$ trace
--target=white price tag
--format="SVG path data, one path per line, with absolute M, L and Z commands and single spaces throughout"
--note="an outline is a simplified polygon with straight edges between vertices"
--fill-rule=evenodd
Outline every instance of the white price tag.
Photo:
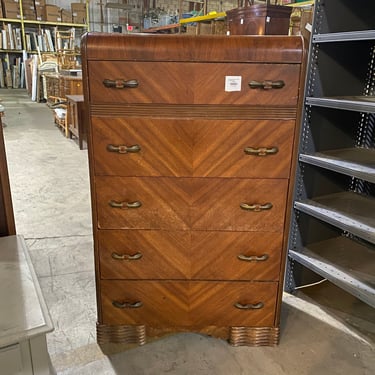
M 241 91 L 242 76 L 225 76 L 225 90 L 226 92 Z

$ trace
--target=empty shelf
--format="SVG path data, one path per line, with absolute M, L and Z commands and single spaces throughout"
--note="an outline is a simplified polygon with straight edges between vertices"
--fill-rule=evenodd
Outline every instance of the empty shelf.
M 312 40 L 313 43 L 335 42 L 348 41 L 370 40 L 375 39 L 375 30 L 365 30 L 363 31 L 359 31 L 341 32 L 335 33 L 319 34 L 313 35 Z
M 338 237 L 332 239 L 308 245 L 302 249 L 294 250 L 289 250 L 289 256 L 293 259 L 297 261 L 330 281 L 375 308 L 375 250 L 357 242 L 344 237 Z
M 356 111 L 361 112 L 375 113 L 375 96 L 349 96 L 347 97 L 327 97 L 323 98 L 307 97 L 305 102 L 308 105 L 331 108 Z
M 295 202 L 294 207 L 299 210 L 351 233 L 368 241 L 375 244 L 375 199 L 350 192 L 343 192 L 314 198 Z
M 304 154 L 300 154 L 299 159 L 301 161 L 337 172 L 352 176 L 374 183 L 375 181 L 375 149 L 355 148 L 349 148 L 347 149 L 331 150 L 322 152 L 318 152 L 312 155 Z

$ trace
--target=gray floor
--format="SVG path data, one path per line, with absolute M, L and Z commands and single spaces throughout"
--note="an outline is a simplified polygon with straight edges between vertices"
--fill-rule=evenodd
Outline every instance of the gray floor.
M 45 104 L 31 102 L 23 90 L 10 90 L 2 89 L 0 94 L 5 110 L 5 124 L 4 132 L 17 232 L 26 238 L 38 277 L 56 329 L 47 336 L 52 365 L 57 374 L 101 375 L 108 374 L 175 374 L 234 375 L 241 374 L 270 375 L 375 374 L 374 340 L 375 336 L 375 311 L 330 285 L 302 289 L 297 296 L 285 294 L 283 303 L 280 346 L 273 348 L 231 347 L 224 341 L 196 334 L 177 334 L 153 341 L 142 347 L 130 348 L 114 345 L 101 349 L 95 342 L 96 311 L 87 151 L 79 149 L 75 141 L 66 139 L 60 130 L 54 126 L 51 112 Z

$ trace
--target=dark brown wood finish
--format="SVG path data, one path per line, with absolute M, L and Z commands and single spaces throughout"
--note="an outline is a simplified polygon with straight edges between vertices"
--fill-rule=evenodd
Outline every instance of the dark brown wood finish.
M 3 127 L 1 117 L 0 119 L 0 236 L 4 236 L 15 235 L 16 233 L 14 217 L 13 209 L 10 186 L 9 181 L 8 170 L 4 140 L 3 135 Z
M 278 341 L 283 269 L 289 213 L 290 181 L 293 177 L 296 121 L 302 86 L 301 81 L 304 52 L 302 38 L 288 37 L 145 35 L 94 34 L 85 34 L 82 45 L 84 94 L 88 110 L 89 134 L 88 138 L 96 269 L 98 312 L 98 341 L 145 344 L 147 337 L 182 331 L 200 332 L 227 339 L 234 345 L 275 345 Z M 229 77 L 236 77 L 235 91 L 224 88 Z

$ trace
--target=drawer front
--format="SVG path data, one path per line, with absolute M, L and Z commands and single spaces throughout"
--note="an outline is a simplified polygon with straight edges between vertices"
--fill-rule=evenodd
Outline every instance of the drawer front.
M 177 231 L 127 230 L 99 230 L 98 235 L 100 266 L 100 278 L 105 279 L 173 279 L 222 280 L 250 280 L 277 281 L 279 277 L 282 240 L 282 233 L 259 232 Z
M 252 283 L 242 282 L 206 282 L 128 281 L 101 281 L 102 323 L 111 325 L 144 324 L 155 327 L 176 326 L 204 326 L 208 325 L 225 326 L 272 326 L 274 321 L 277 291 L 278 283 L 256 282 Z
M 199 104 L 280 105 L 297 105 L 298 87 L 300 66 L 296 64 L 259 64 L 231 63 L 153 62 L 88 61 L 88 69 L 90 77 L 89 86 L 91 103 L 140 103 Z
M 284 215 L 288 182 L 287 180 L 259 179 L 181 178 L 163 178 L 101 177 L 96 177 L 95 181 L 97 198 L 98 228 L 107 229 L 127 229 L 212 230 L 247 231 L 259 231 L 282 232 L 284 228 Z
M 139 118 L 135 119 L 94 117 L 92 121 L 92 133 L 94 149 L 94 171 L 98 175 L 137 176 L 226 177 L 274 178 L 289 178 L 295 120 L 281 120 L 179 120 Z
M 212 282 L 191 282 L 190 287 L 190 312 L 191 324 L 194 326 L 206 325 L 229 326 L 272 326 L 274 322 L 277 291 L 278 283 L 256 282 L 222 282 L 218 283 Z
M 98 228 L 105 229 L 156 229 L 179 230 L 188 230 L 190 226 L 189 211 L 189 205 L 191 192 L 191 188 L 189 179 L 166 178 L 100 177 L 96 177 L 95 181 L 97 198 L 96 196 L 98 220 Z M 129 205 L 138 206 L 128 208 Z
M 92 121 L 92 132 L 94 164 L 95 175 L 140 176 L 191 176 L 193 171 L 193 150 L 194 142 L 193 135 L 189 134 L 191 127 L 190 121 L 161 119 L 139 118 L 134 119 L 94 117 Z
M 116 230 L 98 231 L 99 254 L 100 260 L 100 277 L 103 279 L 186 279 L 190 277 L 190 233 L 186 231 L 154 231 L 126 230 L 122 231 Z
M 90 78 L 89 85 L 90 97 L 91 103 L 166 103 L 170 104 L 175 103 L 192 103 L 193 99 L 193 90 L 194 88 L 192 84 L 193 68 L 192 64 L 180 64 L 172 62 L 132 62 L 110 61 L 97 61 L 93 62 L 89 61 L 88 66 Z M 137 81 L 137 87 L 126 87 L 120 88 L 112 87 L 108 87 L 104 84 L 105 80 L 114 81 Z
M 279 278 L 282 242 L 283 237 L 281 233 L 262 232 L 234 232 L 192 231 L 191 264 L 191 274 L 192 279 L 205 280 L 250 280 L 277 281 Z
M 186 325 L 188 321 L 189 300 L 188 291 L 188 284 L 183 282 L 121 281 L 106 281 L 101 281 L 101 294 L 102 314 L 103 324 L 115 325 L 138 324 L 147 324 L 156 327 Z

